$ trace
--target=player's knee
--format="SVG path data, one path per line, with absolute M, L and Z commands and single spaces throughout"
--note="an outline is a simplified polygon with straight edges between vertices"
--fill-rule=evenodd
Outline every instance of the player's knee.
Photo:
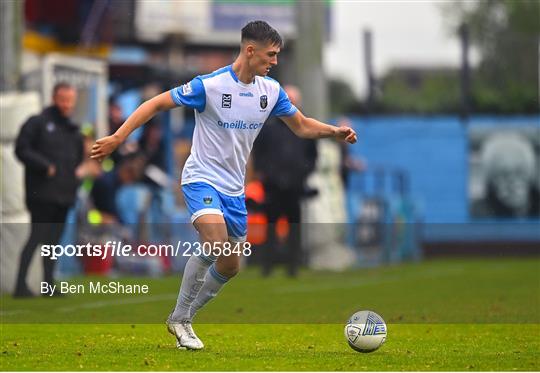
M 237 275 L 240 269 L 240 264 L 232 261 L 228 261 L 226 262 L 222 262 L 217 265 L 218 272 L 229 279 Z
M 221 234 L 221 232 L 217 231 L 210 231 L 208 232 L 203 233 L 205 234 L 200 234 L 201 241 L 207 245 L 210 244 L 212 248 L 216 247 L 220 247 L 224 244 L 223 243 L 227 241 L 227 239 L 226 235 Z
M 237 275 L 240 269 L 240 266 L 238 265 L 229 265 L 224 268 L 225 275 L 227 278 L 231 278 Z

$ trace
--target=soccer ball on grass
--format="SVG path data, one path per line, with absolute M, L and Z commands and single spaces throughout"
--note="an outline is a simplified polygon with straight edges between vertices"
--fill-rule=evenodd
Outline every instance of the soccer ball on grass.
M 358 311 L 350 317 L 345 326 L 345 336 L 350 347 L 359 352 L 368 353 L 376 350 L 386 341 L 387 331 L 386 325 L 382 317 L 372 311 Z

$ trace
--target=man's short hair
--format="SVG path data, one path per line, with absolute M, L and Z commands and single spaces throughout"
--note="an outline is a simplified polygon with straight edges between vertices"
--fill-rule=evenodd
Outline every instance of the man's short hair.
M 73 85 L 67 82 L 63 81 L 56 83 L 53 88 L 53 96 L 57 94 L 57 92 L 61 89 L 75 89 Z
M 281 47 L 283 46 L 283 41 L 279 33 L 266 22 L 264 21 L 259 20 L 250 22 L 242 28 L 241 35 L 241 41 L 242 43 L 249 40 L 261 43 L 268 43 Z

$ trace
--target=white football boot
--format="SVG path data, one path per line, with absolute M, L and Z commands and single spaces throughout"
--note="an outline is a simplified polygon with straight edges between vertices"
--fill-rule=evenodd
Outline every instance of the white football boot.
M 199 350 L 204 348 L 203 342 L 198 338 L 193 330 L 191 322 L 187 321 L 183 322 L 176 322 L 168 318 L 166 322 L 167 328 L 170 333 L 175 336 L 177 340 L 176 347 L 180 349 L 185 348 L 193 350 Z

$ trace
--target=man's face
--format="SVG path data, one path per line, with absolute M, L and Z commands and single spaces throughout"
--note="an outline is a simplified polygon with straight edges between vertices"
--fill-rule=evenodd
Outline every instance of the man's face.
M 118 170 L 120 179 L 123 184 L 130 184 L 135 182 L 139 180 L 143 177 L 146 164 L 145 158 L 139 155 L 138 157 L 124 161 L 124 163 L 121 163 Z
M 75 89 L 66 87 L 64 88 L 59 88 L 56 92 L 53 97 L 53 101 L 54 105 L 58 108 L 61 114 L 65 117 L 69 117 L 73 112 L 76 104 L 77 98 L 77 93 Z
M 120 106 L 116 104 L 113 104 L 109 106 L 109 116 L 111 121 L 115 123 L 117 123 L 122 122 L 123 118 L 123 115 L 122 110 Z
M 509 161 L 498 163 L 496 171 L 493 172 L 491 181 L 493 184 L 498 199 L 507 207 L 516 210 L 527 208 L 529 201 L 529 183 L 527 171 L 521 164 L 514 164 Z
M 256 75 L 261 76 L 265 76 L 269 73 L 270 69 L 278 63 L 277 56 L 280 51 L 280 47 L 278 45 L 253 43 L 248 46 L 248 55 L 250 59 L 250 66 L 254 71 Z

